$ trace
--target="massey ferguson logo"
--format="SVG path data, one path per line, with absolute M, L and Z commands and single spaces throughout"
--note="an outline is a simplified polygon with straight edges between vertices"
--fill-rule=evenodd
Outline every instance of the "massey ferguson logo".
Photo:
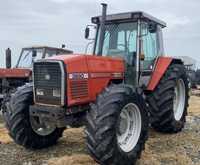
M 69 79 L 88 79 L 88 73 L 72 73 L 70 74 L 69 75 Z

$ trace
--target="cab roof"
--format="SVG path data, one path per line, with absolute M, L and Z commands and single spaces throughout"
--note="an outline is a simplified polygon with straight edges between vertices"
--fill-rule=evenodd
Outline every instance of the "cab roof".
M 54 50 L 66 52 L 70 53 L 74 53 L 72 52 L 74 51 L 66 49 L 62 48 L 53 47 L 45 46 L 33 46 L 29 47 L 25 47 L 22 49 L 45 49 Z
M 162 28 L 166 27 L 166 23 L 165 22 L 158 19 L 144 12 L 140 11 L 136 11 L 134 12 L 130 12 L 122 13 L 107 15 L 106 19 L 106 23 L 118 22 L 131 21 L 135 21 L 139 19 L 146 21 L 155 23 L 161 25 Z M 97 17 L 92 17 L 92 23 L 96 24 L 100 24 L 100 21 L 102 16 L 95 16 Z

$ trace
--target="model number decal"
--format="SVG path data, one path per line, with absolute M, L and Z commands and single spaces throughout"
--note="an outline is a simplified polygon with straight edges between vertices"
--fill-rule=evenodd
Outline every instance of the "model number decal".
M 88 77 L 88 73 L 73 73 L 69 74 L 69 79 L 76 79 L 74 80 L 79 79 L 88 79 L 89 75 Z
M 117 72 L 113 72 L 115 73 L 90 73 L 90 78 L 107 78 L 111 77 L 115 78 L 119 78 L 123 77 L 123 73 Z M 89 74 L 87 73 L 70 73 L 69 75 L 69 79 L 74 80 L 84 79 L 88 79 L 89 78 Z

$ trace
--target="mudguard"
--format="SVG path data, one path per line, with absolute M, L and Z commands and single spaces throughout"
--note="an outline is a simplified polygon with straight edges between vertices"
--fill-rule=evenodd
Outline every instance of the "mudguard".
M 155 89 L 158 84 L 165 73 L 169 66 L 172 62 L 182 64 L 184 63 L 180 60 L 182 59 L 176 59 L 172 57 L 159 57 L 156 63 L 155 68 L 152 74 L 151 78 L 147 87 L 147 90 L 152 91 Z

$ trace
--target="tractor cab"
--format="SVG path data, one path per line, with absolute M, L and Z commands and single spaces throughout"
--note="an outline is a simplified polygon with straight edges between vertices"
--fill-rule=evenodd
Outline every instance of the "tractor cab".
M 72 51 L 62 48 L 58 48 L 43 46 L 34 46 L 36 47 L 32 47 L 22 48 L 22 50 L 20 56 L 17 63 L 16 68 L 31 68 L 33 63 L 34 62 L 40 59 L 46 58 L 62 54 L 69 54 L 73 53 Z
M 143 12 L 131 12 L 127 13 L 122 13 L 118 14 L 108 15 L 104 18 L 102 17 L 106 14 L 103 13 L 102 16 L 92 17 L 92 23 L 96 24 L 96 28 L 97 30 L 96 34 L 93 54 L 103 56 L 115 57 L 119 57 L 123 58 L 125 62 L 126 72 L 125 71 L 126 82 L 132 85 L 134 84 L 136 85 L 140 82 L 141 84 L 145 83 L 142 78 L 150 76 L 152 72 L 155 62 L 158 56 L 164 55 L 163 43 L 162 36 L 162 28 L 166 27 L 166 23 L 155 18 Z M 86 32 L 89 33 L 89 29 L 87 28 Z M 85 36 L 89 36 L 87 33 Z M 103 7 L 106 8 L 106 6 Z M 138 78 L 141 77 L 141 79 Z

